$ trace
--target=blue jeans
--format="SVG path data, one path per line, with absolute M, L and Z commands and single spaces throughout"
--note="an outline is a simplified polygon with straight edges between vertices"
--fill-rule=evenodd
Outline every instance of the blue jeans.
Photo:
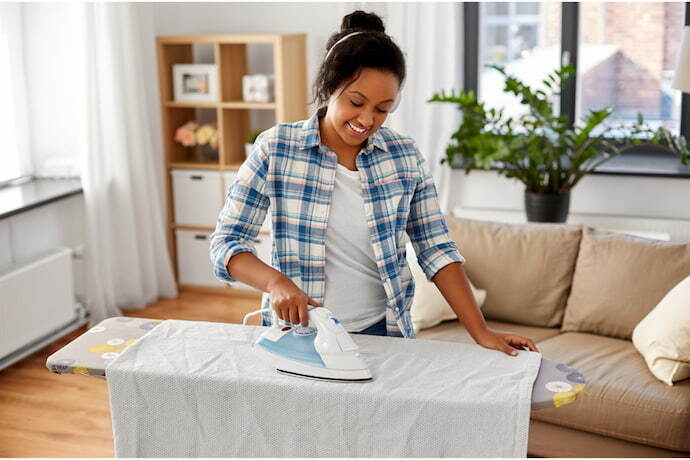
M 361 331 L 357 332 L 350 332 L 353 334 L 361 334 L 381 336 L 387 336 L 386 323 L 385 316 L 381 321 Z

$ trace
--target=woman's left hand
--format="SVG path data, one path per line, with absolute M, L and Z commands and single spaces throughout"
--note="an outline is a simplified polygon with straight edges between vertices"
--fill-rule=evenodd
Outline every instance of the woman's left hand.
M 487 348 L 505 352 L 510 355 L 514 356 L 518 355 L 516 350 L 523 350 L 526 346 L 530 351 L 539 352 L 539 351 L 532 340 L 526 337 L 517 334 L 506 332 L 496 331 L 487 328 L 475 340 L 478 344 Z

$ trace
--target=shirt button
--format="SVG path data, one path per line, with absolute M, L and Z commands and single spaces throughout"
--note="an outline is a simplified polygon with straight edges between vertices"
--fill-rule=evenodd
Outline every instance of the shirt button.
M 395 307 L 395 311 L 398 312 L 399 312 L 400 308 L 399 310 L 399 307 Z

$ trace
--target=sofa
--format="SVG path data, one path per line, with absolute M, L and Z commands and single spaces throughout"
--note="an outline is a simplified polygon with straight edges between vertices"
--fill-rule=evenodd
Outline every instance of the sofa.
M 586 378 L 585 391 L 573 404 L 531 412 L 528 455 L 543 457 L 690 457 L 690 378 L 668 385 L 655 377 L 631 339 L 635 326 L 655 307 L 668 291 L 690 274 L 690 246 L 683 243 L 648 239 L 579 225 L 557 224 L 510 224 L 473 220 L 448 216 L 445 221 L 465 260 L 464 268 L 472 284 L 487 293 L 481 308 L 489 328 L 521 334 L 534 340 L 543 355 L 579 370 Z M 418 331 L 417 338 L 471 343 L 475 342 L 456 318 Z

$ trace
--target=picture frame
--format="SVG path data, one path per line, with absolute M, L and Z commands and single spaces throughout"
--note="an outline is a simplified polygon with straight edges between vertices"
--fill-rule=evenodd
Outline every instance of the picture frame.
M 219 100 L 218 93 L 218 87 L 217 68 L 215 64 L 175 64 L 173 67 L 173 82 L 174 98 L 175 102 L 216 102 Z

